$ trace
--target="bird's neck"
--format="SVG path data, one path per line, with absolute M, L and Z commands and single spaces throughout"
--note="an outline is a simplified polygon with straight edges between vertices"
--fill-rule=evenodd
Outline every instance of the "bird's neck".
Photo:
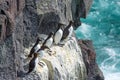
M 50 34 L 48 38 L 52 37 L 52 35 L 51 36 Z
M 38 41 L 34 44 L 36 45 L 40 42 Z
M 37 59 L 38 56 L 37 55 L 33 57 L 33 59 Z
M 72 25 L 71 21 L 67 27 L 70 28 Z

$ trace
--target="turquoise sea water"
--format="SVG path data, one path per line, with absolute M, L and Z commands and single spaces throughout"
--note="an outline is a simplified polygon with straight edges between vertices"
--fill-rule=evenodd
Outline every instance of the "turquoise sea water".
M 105 80 L 120 80 L 120 0 L 94 0 L 92 7 L 89 14 L 88 15 L 86 19 L 81 19 L 82 23 L 83 22 L 81 26 L 75 31 L 76 34 L 79 39 L 88 39 L 93 40 L 93 42 L 97 56 L 97 62 L 99 65 L 99 66 L 103 72 L 104 76 L 105 76 Z

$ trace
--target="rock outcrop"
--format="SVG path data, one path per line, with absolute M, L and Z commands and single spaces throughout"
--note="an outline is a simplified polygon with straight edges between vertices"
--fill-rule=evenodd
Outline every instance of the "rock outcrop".
M 80 45 L 83 57 L 87 71 L 87 80 L 104 80 L 104 77 L 96 62 L 96 54 L 93 47 L 92 42 L 93 41 L 87 40 L 78 40 L 78 44 Z
M 75 29 L 79 26 L 81 25 L 80 18 L 86 18 L 86 17 L 88 13 L 93 0 L 72 0 L 72 5 L 71 3 L 72 8 L 71 6 L 72 11 L 72 15 L 73 19 L 75 22 L 75 26 L 76 28 Z
M 70 41 L 67 42 L 63 47 L 55 46 L 53 44 L 52 50 L 57 52 L 51 56 L 45 54 L 44 59 L 43 57 L 42 62 L 45 63 L 43 67 L 39 66 L 38 68 L 38 72 L 34 73 L 34 72 L 29 75 L 23 77 L 19 77 L 16 75 L 18 75 L 20 71 L 26 72 L 28 68 L 27 68 L 26 64 L 27 65 L 24 61 L 26 56 L 29 52 L 30 48 L 35 42 L 36 38 L 42 34 L 48 35 L 50 31 L 55 31 L 57 28 L 58 23 L 62 23 L 66 25 L 68 24 L 69 20 L 73 20 L 76 22 L 75 25 L 74 29 L 76 29 L 81 23 L 79 20 L 80 16 L 85 18 L 89 10 L 92 0 L 0 0 L 0 79 L 3 80 L 17 80 L 15 79 L 22 80 L 86 80 L 87 78 L 87 72 L 82 55 L 81 50 L 78 45 L 74 35 L 73 36 Z
M 44 64 L 41 68 L 40 64 L 37 68 L 37 69 L 36 73 L 31 73 L 31 74 L 26 76 L 22 78 L 20 76 L 20 79 L 25 80 L 32 80 L 36 78 L 39 78 L 36 80 L 80 80 L 78 79 L 82 80 L 86 80 L 87 75 L 86 72 L 86 68 L 84 64 L 84 62 L 82 56 L 81 50 L 78 45 L 76 40 L 75 37 L 72 37 L 71 40 L 67 41 L 65 45 L 61 47 L 56 45 L 53 45 L 51 48 L 52 51 L 51 56 L 46 52 L 44 55 L 43 59 L 39 62 L 43 62 Z M 28 55 L 29 52 L 31 48 L 25 48 L 24 53 L 24 55 Z M 26 66 L 28 65 L 27 63 L 23 63 L 25 67 Z M 22 57 L 24 61 L 25 56 L 21 56 L 21 59 Z M 25 68 L 26 73 L 28 70 L 28 68 Z

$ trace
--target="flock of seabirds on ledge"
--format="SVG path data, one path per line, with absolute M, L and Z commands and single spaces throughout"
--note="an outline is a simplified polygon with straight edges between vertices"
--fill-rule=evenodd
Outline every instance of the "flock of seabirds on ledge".
M 44 54 L 44 50 L 47 49 L 51 52 L 51 49 L 50 48 L 54 42 L 56 45 L 60 44 L 60 42 L 62 42 L 66 41 L 72 36 L 73 28 L 73 21 L 70 21 L 68 25 L 67 25 L 63 31 L 62 26 L 62 24 L 58 24 L 58 28 L 55 33 L 51 32 L 50 33 L 46 39 L 44 41 L 40 47 L 40 44 L 39 44 L 41 41 L 38 37 L 36 42 L 30 51 L 29 56 L 28 54 L 28 58 L 32 58 L 30 62 L 29 63 L 29 69 L 27 73 L 25 74 L 28 74 L 35 70 L 38 63 L 39 62 L 38 57 L 41 59 L 42 58 Z M 32 59 L 33 54 L 34 56 Z

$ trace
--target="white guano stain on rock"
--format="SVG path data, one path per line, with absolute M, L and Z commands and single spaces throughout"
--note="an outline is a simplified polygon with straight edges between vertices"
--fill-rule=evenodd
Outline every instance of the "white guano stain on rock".
M 80 49 L 75 38 L 73 36 L 71 39 L 67 41 L 63 47 L 58 46 L 54 45 L 51 47 L 52 53 L 51 53 L 52 55 L 51 56 L 47 53 L 44 54 L 44 56 L 40 62 L 43 62 L 44 64 L 42 68 L 39 64 L 39 66 L 37 68 L 36 74 L 33 75 L 40 75 L 37 77 L 40 77 L 40 80 L 85 80 L 86 78 L 86 69 L 82 58 L 82 54 Z M 29 47 L 29 49 L 25 49 L 25 56 L 28 52 L 29 54 L 30 49 Z M 28 77 L 23 78 L 26 80 L 27 80 Z M 32 75 L 27 75 L 30 76 Z M 33 74 L 32 72 L 31 74 Z

